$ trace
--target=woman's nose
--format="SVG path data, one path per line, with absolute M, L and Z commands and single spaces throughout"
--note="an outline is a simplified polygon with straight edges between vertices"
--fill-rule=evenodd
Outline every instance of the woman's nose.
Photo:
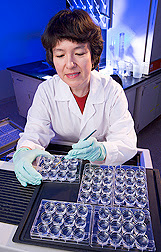
M 69 70 L 70 69 L 76 66 L 76 63 L 73 56 L 72 55 L 68 55 L 66 58 L 66 66 Z

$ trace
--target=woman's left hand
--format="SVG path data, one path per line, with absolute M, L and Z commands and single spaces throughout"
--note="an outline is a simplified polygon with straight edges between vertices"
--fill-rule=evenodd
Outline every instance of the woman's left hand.
M 69 151 L 67 155 L 66 154 L 65 159 L 68 159 L 77 158 L 92 161 L 92 162 L 97 161 L 103 161 L 106 157 L 106 150 L 103 144 L 98 142 L 96 138 L 92 137 L 88 138 L 90 139 L 85 140 L 81 139 L 78 143 L 72 145 L 72 147 L 73 149 Z

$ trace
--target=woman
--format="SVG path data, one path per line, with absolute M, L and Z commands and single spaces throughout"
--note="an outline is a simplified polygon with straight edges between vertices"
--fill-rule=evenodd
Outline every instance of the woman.
M 110 77 L 102 76 L 99 72 L 95 70 L 99 62 L 103 47 L 103 42 L 101 34 L 101 30 L 84 10 L 63 10 L 58 13 L 50 20 L 42 37 L 42 43 L 46 51 L 47 61 L 56 69 L 57 73 L 51 80 L 48 80 L 39 85 L 31 107 L 28 112 L 27 121 L 24 132 L 21 136 L 14 156 L 15 172 L 18 179 L 24 187 L 27 183 L 36 184 L 41 184 L 41 175 L 34 170 L 32 166 L 32 161 L 38 156 L 44 154 L 49 154 L 44 150 L 50 142 L 72 145 L 72 149 L 65 158 L 77 158 L 86 159 L 92 162 L 100 163 L 108 165 L 115 165 L 122 164 L 136 154 L 136 135 L 134 129 L 134 124 L 128 109 L 127 99 L 121 86 Z M 83 139 L 96 129 L 94 136 L 84 141 Z

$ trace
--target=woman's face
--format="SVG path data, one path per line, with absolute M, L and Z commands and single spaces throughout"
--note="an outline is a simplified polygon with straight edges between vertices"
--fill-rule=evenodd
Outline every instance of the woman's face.
M 89 43 L 80 43 L 74 42 L 67 40 L 63 40 L 58 42 L 56 46 L 52 49 L 53 53 L 53 62 L 58 75 L 72 90 L 72 91 L 79 90 L 85 88 L 89 85 L 91 69 L 92 69 L 91 52 Z

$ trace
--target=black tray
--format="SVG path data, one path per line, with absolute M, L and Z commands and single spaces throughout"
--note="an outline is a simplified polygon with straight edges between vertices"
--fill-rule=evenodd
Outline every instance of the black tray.
M 22 187 L 15 175 L 14 171 L 12 171 L 0 169 L 0 222 L 2 222 L 14 225 L 19 225 L 20 222 L 23 216 L 34 191 L 35 191 L 36 186 L 30 185 L 26 188 L 27 187 Z
M 49 182 L 45 182 L 47 183 L 43 183 L 38 187 L 37 187 L 30 202 L 28 206 L 21 222 L 13 238 L 13 242 L 35 245 L 54 248 L 61 249 L 65 249 L 74 251 L 78 251 L 96 250 L 90 247 L 84 246 L 80 248 L 80 246 L 71 246 L 67 247 L 67 244 L 62 244 L 56 245 L 58 244 L 42 240 L 34 240 L 30 238 L 30 230 L 36 214 L 39 206 L 42 199 L 47 199 L 63 201 L 67 201 L 76 202 L 78 195 L 79 188 L 79 184 L 56 183 Z M 160 211 L 161 203 L 161 183 L 159 174 L 158 170 L 147 169 L 147 174 L 148 188 L 150 209 L 153 229 L 154 238 L 156 247 L 158 252 L 161 251 L 161 241 L 160 237 L 161 231 L 161 215 Z M 119 251 L 121 250 L 115 249 L 108 249 L 108 251 Z M 104 251 L 104 249 L 99 249 L 99 251 Z M 98 252 L 98 247 L 97 250 Z M 131 250 L 134 251 L 136 250 Z

